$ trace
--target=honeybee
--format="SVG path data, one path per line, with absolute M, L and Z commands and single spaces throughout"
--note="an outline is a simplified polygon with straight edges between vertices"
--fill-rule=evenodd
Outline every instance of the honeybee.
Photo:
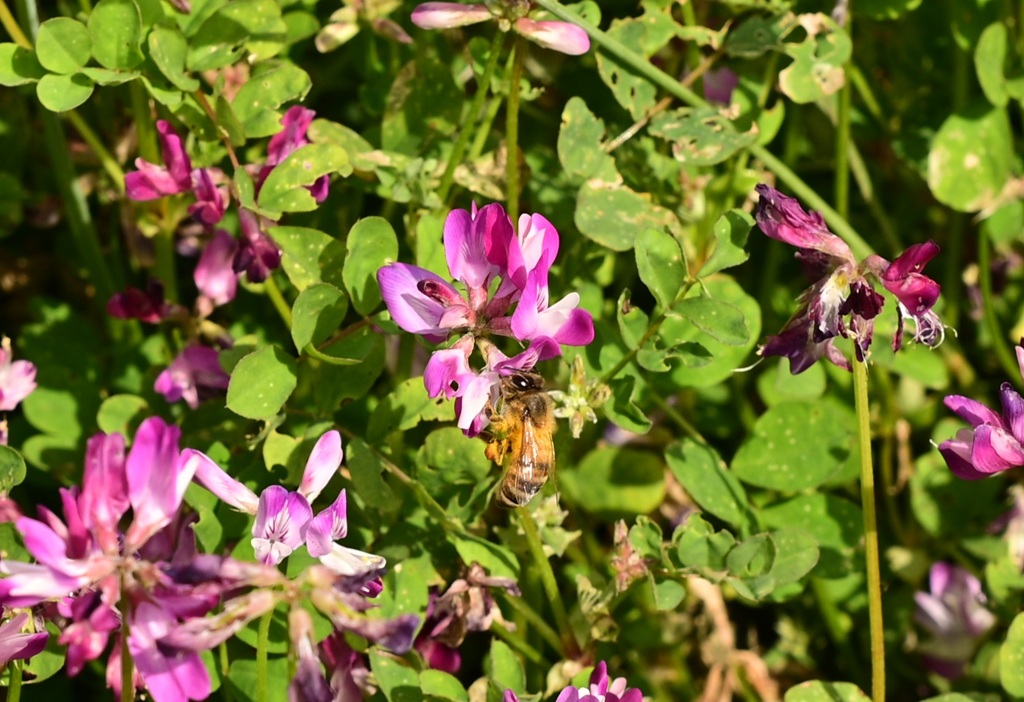
M 508 454 L 509 460 L 498 486 L 497 501 L 506 508 L 524 506 L 540 491 L 555 466 L 553 435 L 555 424 L 552 399 L 543 388 L 543 379 L 539 374 L 520 372 L 501 378 L 502 407 L 501 414 L 492 414 L 490 427 L 491 437 L 484 454 L 500 466 Z

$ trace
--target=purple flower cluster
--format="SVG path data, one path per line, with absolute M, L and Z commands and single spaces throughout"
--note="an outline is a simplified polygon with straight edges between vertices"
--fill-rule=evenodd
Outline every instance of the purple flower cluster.
M 918 646 L 929 669 L 949 679 L 956 679 L 962 675 L 966 663 L 970 661 L 979 639 L 993 627 L 996 621 L 994 615 L 984 607 L 985 599 L 979 580 L 960 566 L 939 562 L 932 566 L 929 576 L 929 592 L 918 592 L 914 595 L 916 604 L 915 622 L 931 634 L 931 638 Z
M 299 609 L 307 599 L 342 631 L 350 631 L 401 652 L 409 649 L 419 618 L 409 615 L 392 620 L 369 619 L 364 613 L 370 606 L 365 595 L 379 593 L 383 559 L 365 554 L 355 558 L 332 542 L 346 531 L 344 492 L 332 507 L 309 519 L 303 529 L 308 549 L 326 564 L 309 567 L 297 580 L 289 580 L 271 564 L 279 563 L 287 540 L 261 539 L 262 564 L 197 553 L 192 526 L 197 517 L 181 510 L 185 490 L 200 469 L 226 491 L 232 481 L 198 451 L 179 451 L 180 430 L 155 417 L 142 422 L 126 455 L 124 436 L 99 434 L 89 439 L 82 486 L 61 490 L 64 519 L 44 507 L 38 507 L 39 519 L 19 516 L 14 523 L 35 563 L 4 560 L 0 565 L 0 605 L 17 609 L 54 601 L 51 611 L 62 633 L 58 642 L 67 647 L 67 669 L 74 676 L 104 652 L 112 636 L 116 640 L 107 665 L 107 682 L 120 697 L 122 619 L 128 633 L 127 646 L 134 662 L 136 687 L 144 687 L 156 702 L 181 702 L 206 698 L 212 685 L 198 652 L 220 644 L 254 619 L 286 602 Z M 317 445 L 298 492 L 287 495 L 286 501 L 293 504 L 314 498 L 336 471 L 341 458 L 340 436 L 330 431 Z M 17 638 L 25 620 L 17 619 L 0 628 L 0 643 L 11 656 L 28 657 L 40 648 L 39 638 Z M 292 513 L 274 511 L 269 497 L 263 525 L 287 523 Z M 130 511 L 127 529 L 121 526 Z
M 412 22 L 423 29 L 444 29 L 472 25 L 491 20 L 497 21 L 502 31 L 512 30 L 541 46 L 570 55 L 582 55 L 590 49 L 589 37 L 582 28 L 567 22 L 531 19 L 527 16 L 533 8 L 528 0 L 512 0 L 482 4 L 464 4 L 448 2 L 429 2 L 421 4 L 414 9 L 411 16 Z
M 940 250 L 933 241 L 913 245 L 891 263 L 878 255 L 871 255 L 858 263 L 848 245 L 828 229 L 819 213 L 808 213 L 795 200 L 762 183 L 756 189 L 760 197 L 755 215 L 758 226 L 769 237 L 797 247 L 797 256 L 811 285 L 801 296 L 798 310 L 777 335 L 769 336 L 759 353 L 764 356 L 789 357 L 791 373 L 797 374 L 807 369 L 823 356 L 839 367 L 850 369 L 849 361 L 833 343 L 839 337 L 852 339 L 858 359 L 864 361 L 872 340 L 875 319 L 884 305 L 884 297 L 875 290 L 871 279 L 879 281 L 898 301 L 898 329 L 893 341 L 894 351 L 901 347 L 905 319 L 915 323 L 914 341 L 930 346 L 937 346 L 944 339 L 944 327 L 932 308 L 940 295 L 940 285 L 920 272 Z
M 960 395 L 948 395 L 944 401 L 947 407 L 971 425 L 970 429 L 961 429 L 953 439 L 946 440 L 939 445 L 939 450 L 951 471 L 959 477 L 970 480 L 980 479 L 1007 469 L 1024 465 L 1024 399 L 1007 381 L 1000 387 L 1001 412 L 997 412 L 974 400 Z M 1024 379 L 1024 345 L 1015 348 L 1021 374 Z
M 521 215 L 517 230 L 502 207 L 495 203 L 479 209 L 450 211 L 444 227 L 444 246 L 450 275 L 464 287 L 464 292 L 432 272 L 409 264 L 390 263 L 377 272 L 383 299 L 397 326 L 438 344 L 456 331 L 464 334 L 448 348 L 433 352 L 423 377 L 430 397 L 455 398 L 459 427 L 472 437 L 487 425 L 486 406 L 497 401 L 501 376 L 532 368 L 537 362 L 561 355 L 560 344 L 587 345 L 595 338 L 592 315 L 578 307 L 580 296 L 573 292 L 551 305 L 547 276 L 559 249 L 559 236 L 553 225 L 540 214 Z M 508 357 L 485 338 L 490 335 L 512 337 L 530 346 L 512 358 Z M 477 372 L 469 363 L 474 348 L 480 348 L 485 358 L 485 369 Z
M 643 694 L 639 689 L 626 687 L 627 683 L 624 677 L 611 680 L 608 675 L 606 663 L 602 660 L 595 667 L 591 675 L 588 687 L 580 687 L 568 686 L 559 693 L 556 702 L 642 702 Z M 512 690 L 505 690 L 503 697 L 503 702 L 518 702 L 518 698 Z

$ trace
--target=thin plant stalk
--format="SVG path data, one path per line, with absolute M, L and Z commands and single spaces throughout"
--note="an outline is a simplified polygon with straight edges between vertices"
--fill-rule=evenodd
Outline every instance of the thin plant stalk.
M 272 608 L 262 616 L 259 622 L 256 657 L 256 691 L 255 698 L 257 702 L 269 702 L 269 673 L 268 664 L 269 632 L 274 612 Z
M 125 173 L 115 158 L 84 119 L 76 111 L 72 110 L 62 114 L 78 133 L 90 148 L 98 159 L 102 168 L 106 171 L 115 189 L 122 197 L 125 193 Z
M 134 663 L 129 646 L 130 627 L 129 629 L 128 603 L 126 599 L 122 599 L 121 634 L 121 702 L 131 702 L 135 699 L 134 678 Z M 124 582 L 122 578 L 122 594 L 125 590 L 123 586 Z
M 499 623 L 494 621 L 489 630 L 498 638 L 520 653 L 528 660 L 537 665 L 545 664 L 543 655 L 524 640 Z
M 524 598 L 507 595 L 502 600 L 513 610 L 515 614 L 520 616 L 525 623 L 534 628 L 538 635 L 561 657 L 565 657 L 565 647 L 563 642 L 555 631 L 546 620 L 537 613 Z
M 516 512 L 533 559 L 538 568 L 542 585 L 551 606 L 554 616 L 556 625 L 570 657 L 574 657 L 580 650 L 555 578 L 549 559 L 544 552 L 538 529 L 530 512 L 524 507 L 518 507 Z
M 282 320 L 290 330 L 292 326 L 292 316 L 290 307 L 285 299 L 271 273 L 264 282 L 264 290 L 270 300 L 278 313 Z
M 513 55 L 512 70 L 509 80 L 509 91 L 506 110 L 506 186 L 507 212 L 513 224 L 518 223 L 520 190 L 519 173 L 519 148 L 518 141 L 519 121 L 520 85 L 526 48 L 523 38 L 517 35 L 513 44 Z
M 978 279 L 982 300 L 981 306 L 984 322 L 990 333 L 992 346 L 1005 374 L 1012 378 L 1020 378 L 1020 371 L 1016 361 L 1005 343 L 1005 335 L 1000 326 L 996 313 L 992 290 L 991 267 L 991 245 L 987 236 L 982 232 L 978 237 Z
M 477 84 L 477 89 L 469 108 L 463 125 L 454 144 L 438 188 L 438 197 L 444 203 L 448 204 L 448 199 L 454 180 L 455 170 L 461 162 L 470 141 L 470 137 L 479 127 L 479 117 L 485 101 L 490 91 L 490 85 L 498 64 L 505 35 L 498 30 L 491 45 L 487 62 Z
M 593 41 L 651 82 L 690 106 L 707 106 L 706 101 L 691 90 L 682 85 L 676 79 L 657 68 L 644 57 L 580 17 L 568 11 L 556 0 L 536 0 L 537 5 L 547 10 L 561 20 L 576 24 L 586 31 Z M 803 201 L 812 209 L 818 210 L 832 230 L 847 243 L 858 258 L 863 258 L 873 253 L 872 248 L 847 221 L 790 168 L 781 160 L 761 145 L 751 145 L 746 149 L 750 154 L 761 161 L 791 191 L 792 195 Z
M 870 635 L 872 690 L 871 699 L 875 702 L 885 702 L 885 657 L 879 549 L 875 503 L 874 471 L 873 467 L 868 396 L 868 376 L 865 362 L 854 359 L 853 372 L 858 445 L 860 454 L 861 492 L 864 527 Z
M 18 660 L 14 660 L 9 663 L 10 667 L 8 691 L 6 698 L 7 702 L 20 702 L 20 695 L 23 677 L 22 670 L 22 662 Z

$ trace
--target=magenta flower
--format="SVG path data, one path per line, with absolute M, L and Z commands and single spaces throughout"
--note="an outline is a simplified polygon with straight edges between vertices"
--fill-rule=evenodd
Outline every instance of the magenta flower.
M 268 145 L 266 164 L 261 170 L 257 179 L 256 187 L 258 191 L 271 171 L 294 151 L 311 143 L 307 137 L 307 131 L 316 114 L 313 110 L 297 105 L 289 109 L 283 116 L 281 121 L 283 129 L 271 138 Z M 329 177 L 325 175 L 317 179 L 308 189 L 318 204 L 323 202 L 328 195 L 329 183 Z
M 191 409 L 196 409 L 203 400 L 223 394 L 227 389 L 230 378 L 220 365 L 217 351 L 209 346 L 190 345 L 179 354 L 167 369 L 160 373 L 155 382 L 154 389 L 163 395 L 168 402 L 173 403 L 183 399 Z
M 233 268 L 233 262 L 239 248 L 238 243 L 232 236 L 222 229 L 217 229 L 203 250 L 194 272 L 193 279 L 205 302 L 199 302 L 200 309 L 207 314 L 216 306 L 224 305 L 234 299 L 237 289 L 237 274 Z
M 951 471 L 959 477 L 970 480 L 979 479 L 1010 468 L 1024 465 L 1024 399 L 1007 381 L 1000 386 L 1001 414 L 972 399 L 957 395 L 947 396 L 944 401 L 947 407 L 970 424 L 972 428 L 959 430 L 955 438 L 944 441 L 939 446 L 939 450 Z M 1024 347 L 1018 345 L 1016 353 L 1021 373 L 1024 378 Z
M 510 27 L 518 33 L 543 47 L 571 55 L 580 55 L 586 53 L 590 46 L 589 37 L 583 29 L 571 23 L 556 21 L 537 21 L 526 16 L 531 8 L 529 2 L 503 2 L 486 5 L 443 2 L 429 2 L 418 5 L 413 11 L 411 18 L 414 24 L 425 29 L 445 29 L 471 25 L 490 20 L 497 20 L 503 31 Z
M 297 548 L 304 544 L 310 554 L 337 574 L 348 576 L 379 573 L 386 564 L 382 557 L 345 547 L 335 542 L 347 536 L 347 510 L 345 489 L 340 492 L 334 503 L 314 516 L 311 505 L 338 470 L 343 457 L 341 435 L 333 430 L 324 434 L 317 442 L 307 462 L 298 490 L 292 492 L 278 485 L 269 486 L 258 496 L 246 486 L 230 476 L 203 453 L 189 449 L 184 452 L 188 464 L 194 467 L 195 481 L 235 509 L 256 516 L 252 531 L 252 544 L 257 560 L 268 565 L 278 565 Z
M 939 562 L 932 566 L 929 577 L 929 592 L 918 592 L 914 595 L 916 604 L 915 621 L 933 636 L 918 647 L 930 669 L 948 679 L 955 679 L 962 675 L 966 662 L 970 662 L 979 639 L 995 625 L 996 619 L 984 606 L 986 600 L 978 579 L 964 569 L 956 565 Z
M 28 659 L 39 653 L 45 648 L 49 635 L 46 631 L 26 633 L 22 632 L 29 619 L 29 613 L 22 612 L 0 625 L 0 669 L 12 660 L 21 660 Z
M 125 608 L 130 633 L 128 644 L 136 660 L 139 681 L 149 689 L 155 702 L 179 702 L 207 697 L 211 683 L 199 657 L 162 642 L 162 633 L 182 616 L 196 616 L 212 609 L 218 599 L 208 593 L 197 593 L 162 575 L 161 563 L 147 560 L 149 556 L 167 558 L 156 546 L 170 542 L 160 533 L 168 527 L 180 535 L 184 530 L 175 521 L 193 468 L 182 460 L 178 450 L 179 430 L 154 417 L 141 423 L 130 451 L 125 457 L 123 436 L 99 434 L 89 439 L 82 488 L 61 490 L 64 521 L 44 507 L 39 508 L 40 520 L 22 517 L 15 524 L 36 564 L 3 560 L 0 570 L 8 576 L 0 580 L 0 603 L 9 607 L 29 607 L 48 600 L 59 600 L 58 609 L 69 620 L 59 641 L 68 647 L 68 671 L 74 674 L 105 650 L 110 634 L 120 629 L 119 605 Z M 120 682 L 110 669 L 120 669 L 119 653 L 108 660 L 108 678 Z M 119 526 L 130 507 L 133 517 L 124 533 Z M 189 684 L 175 687 L 167 683 L 168 676 Z
M 880 256 L 870 255 L 858 264 L 846 242 L 828 230 L 821 215 L 804 211 L 797 201 L 761 183 L 756 189 L 760 197 L 755 215 L 758 226 L 769 237 L 795 246 L 806 276 L 813 284 L 800 296 L 798 309 L 778 335 L 770 336 L 759 350 L 761 356 L 783 356 L 789 358 L 791 374 L 801 373 L 822 357 L 849 371 L 850 363 L 833 344 L 837 337 L 852 338 L 858 359 L 864 361 L 872 341 L 875 317 L 883 310 L 884 298 L 873 288 L 872 279 L 879 281 L 897 297 L 900 306 L 898 330 L 893 342 L 894 350 L 901 346 L 904 317 L 912 317 L 918 327 L 913 339 L 932 347 L 942 342 L 943 326 L 932 310 L 940 291 L 939 285 L 919 272 L 939 250 L 933 241 L 913 246 L 891 264 Z
M 501 205 L 493 204 L 472 211 L 452 210 L 444 226 L 444 245 L 450 275 L 465 289 L 465 293 L 432 272 L 404 263 L 393 263 L 380 268 L 377 275 L 384 301 L 395 323 L 405 331 L 421 335 L 438 344 L 454 332 L 465 332 L 451 347 L 434 352 L 424 372 L 424 382 L 431 397 L 455 398 L 459 427 L 472 437 L 488 423 L 484 408 L 497 401 L 501 376 L 532 368 L 537 362 L 561 355 L 560 344 L 586 345 L 595 338 L 591 314 L 578 308 L 580 296 L 573 292 L 554 304 L 549 304 L 548 273 L 559 248 L 558 232 L 542 215 L 522 215 L 517 232 Z M 491 335 L 510 336 L 530 346 L 510 359 L 485 338 Z M 479 349 L 485 358 L 484 370 L 474 370 L 470 362 L 474 349 Z
M 125 175 L 126 196 L 136 201 L 145 201 L 185 192 L 191 190 L 193 186 L 191 161 L 178 134 L 166 120 L 158 120 L 156 125 L 159 136 L 165 169 L 139 158 L 135 161 L 136 166 L 139 170 Z
M 280 267 L 282 253 L 275 243 L 264 230 L 264 218 L 244 209 L 239 209 L 239 219 L 241 230 L 241 235 L 232 265 L 234 271 L 239 274 L 245 272 L 250 282 L 264 282 L 272 271 Z
M 180 306 L 166 302 L 163 285 L 158 279 L 151 279 L 145 291 L 131 287 L 124 291 L 113 295 L 107 303 L 106 308 L 109 315 L 122 319 L 137 319 L 145 323 L 156 324 L 169 317 L 185 312 Z
M 639 689 L 626 687 L 627 684 L 625 678 L 608 679 L 606 662 L 600 661 L 595 667 L 592 673 L 589 686 L 577 688 L 569 686 L 562 690 L 556 698 L 556 702 L 642 702 L 643 694 Z M 503 696 L 503 702 L 518 702 L 518 698 L 512 690 L 506 690 Z
M 12 411 L 30 394 L 36 389 L 35 377 L 37 368 L 31 362 L 23 360 L 14 361 L 10 339 L 4 336 L 0 342 L 0 411 Z

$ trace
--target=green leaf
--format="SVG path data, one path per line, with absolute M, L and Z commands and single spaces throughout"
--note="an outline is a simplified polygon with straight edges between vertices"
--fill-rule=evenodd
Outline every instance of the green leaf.
M 19 484 L 25 479 L 26 473 L 26 466 L 23 457 L 16 450 L 5 445 L 0 445 L 0 493 L 6 495 L 15 486 Z
M 494 639 L 491 644 L 490 654 L 485 662 L 488 677 L 503 689 L 510 689 L 517 693 L 521 693 L 525 691 L 526 682 L 524 669 L 521 661 L 508 645 L 498 639 Z
M 1009 100 L 1004 73 L 1007 54 L 1008 32 L 1005 22 L 1000 21 L 990 25 L 981 33 L 974 54 L 974 63 L 979 83 L 986 98 L 995 107 L 1004 108 Z
M 812 571 L 819 561 L 820 555 L 818 544 L 815 538 L 807 532 L 799 529 L 786 528 L 771 532 L 776 551 L 775 559 L 769 574 L 773 577 L 778 588 L 800 581 L 806 575 Z
M 763 575 L 769 571 L 774 564 L 775 554 L 775 547 L 770 534 L 758 534 L 743 541 L 733 548 L 726 556 L 726 566 L 730 574 L 739 578 L 752 578 Z
M 390 487 L 383 481 L 383 467 L 380 460 L 367 443 L 361 439 L 356 438 L 348 441 L 345 449 L 346 459 L 346 464 L 351 474 L 355 490 L 363 501 L 370 507 L 384 511 L 391 511 L 396 507 L 394 494 Z
M 745 248 L 749 233 L 754 225 L 754 221 L 750 214 L 739 209 L 732 209 L 720 216 L 714 227 L 714 233 L 716 242 L 714 250 L 701 267 L 697 275 L 702 279 L 718 272 L 744 263 L 750 257 Z
M 471 535 L 461 536 L 449 535 L 449 539 L 455 547 L 464 564 L 471 565 L 475 562 L 480 564 L 492 577 L 505 577 L 519 579 L 519 564 L 513 553 L 506 547 Z
M 625 289 L 620 295 L 616 308 L 616 320 L 624 343 L 628 349 L 637 349 L 640 344 L 650 325 L 649 316 L 641 309 L 632 305 L 631 298 L 631 293 L 629 289 Z
M 281 16 L 280 5 L 273 0 L 236 0 L 222 5 L 193 32 L 186 29 L 186 35 L 190 37 L 186 65 L 190 71 L 202 71 L 224 67 L 239 61 L 247 49 L 252 61 L 269 58 L 282 49 L 287 28 Z
M 319 283 L 328 283 L 339 289 L 343 286 L 342 269 L 345 253 L 344 245 L 340 241 L 321 231 L 299 227 L 278 227 L 269 230 L 269 234 L 283 251 L 282 266 L 290 281 L 300 292 L 310 286 Z
M 641 120 L 655 104 L 657 93 L 655 85 L 622 62 L 610 52 L 600 51 L 597 55 L 598 68 L 601 77 L 621 106 L 626 109 L 634 120 Z M 608 31 L 609 36 L 630 47 L 642 47 L 646 41 L 646 29 L 645 22 L 637 17 L 629 19 L 616 19 Z
M 94 82 L 82 73 L 69 75 L 51 74 L 43 76 L 36 85 L 37 96 L 43 106 L 47 109 L 54 112 L 62 112 L 76 108 L 85 102 L 91 95 L 94 89 Z
M 699 363 L 682 363 L 671 370 L 671 382 L 684 387 L 707 387 L 716 385 L 733 376 L 736 368 L 749 364 L 748 356 L 760 334 L 761 322 L 761 304 L 745 292 L 735 280 L 726 274 L 720 274 L 703 281 L 703 287 L 711 297 L 720 302 L 729 303 L 741 312 L 746 326 L 748 342 L 740 346 L 726 344 L 701 329 L 685 317 L 671 313 L 660 328 L 660 336 L 678 345 L 688 342 L 695 344 L 701 355 L 708 355 L 707 361 Z
M 457 678 L 446 672 L 439 670 L 427 669 L 420 672 L 420 688 L 423 693 L 442 700 L 451 700 L 457 702 L 468 702 L 469 696 L 466 690 Z
M 81 69 L 80 73 L 93 81 L 95 84 L 103 86 L 108 85 L 120 85 L 134 80 L 140 77 L 141 73 L 136 70 L 113 70 L 104 68 L 90 67 L 85 67 Z
M 614 251 L 627 251 L 633 247 L 636 234 L 650 228 L 660 230 L 667 227 L 670 231 L 678 225 L 678 221 L 671 211 L 653 203 L 650 195 L 638 193 L 624 185 L 590 180 L 580 189 L 575 212 L 575 223 L 580 232 L 597 243 Z
M 914 10 L 921 5 L 922 0 L 858 0 L 856 11 L 858 16 L 864 15 L 876 19 L 896 19 Z
M 338 146 L 310 144 L 297 149 L 272 169 L 263 184 L 258 196 L 258 205 L 267 212 L 278 216 L 284 212 L 313 211 L 319 206 L 307 188 L 315 183 L 321 176 L 337 173 L 346 176 L 352 173 L 352 167 L 346 152 Z
M 1024 612 L 1014 618 L 1000 650 L 1000 681 L 1004 690 L 1016 697 L 1024 696 Z
M 256 138 L 270 136 L 281 130 L 281 106 L 291 101 L 304 99 L 313 84 L 307 72 L 290 62 L 283 61 L 278 64 L 259 72 L 243 85 L 233 99 L 232 106 L 248 138 Z
M 738 132 L 732 122 L 715 107 L 699 107 L 695 108 L 681 108 L 656 115 L 651 121 L 648 130 L 652 134 L 672 143 L 673 156 L 685 165 L 706 166 L 720 163 L 730 158 L 740 150 L 752 145 L 758 139 L 758 131 L 753 128 L 745 132 Z
M 453 409 L 454 404 L 442 398 L 432 398 L 428 396 L 422 377 L 407 378 L 379 404 L 372 414 L 367 431 L 367 438 L 376 442 L 381 442 L 394 431 L 406 431 L 418 425 L 420 421 L 447 418 L 454 418 Z
M 796 19 L 791 13 L 772 15 L 751 14 L 728 33 L 724 47 L 726 53 L 731 56 L 746 58 L 756 58 L 771 50 L 781 49 L 783 36 L 791 31 Z
M 40 64 L 35 52 L 24 48 L 12 43 L 0 43 L 0 85 L 12 87 L 36 81 L 46 75 L 46 71 Z
M 715 532 L 709 524 L 697 515 L 691 515 L 672 537 L 677 544 L 677 557 L 684 567 L 695 569 L 704 576 L 717 580 L 726 572 L 726 559 L 729 553 L 737 544 L 732 534 L 724 530 Z
M 97 414 L 97 424 L 100 430 L 108 434 L 119 433 L 125 436 L 131 435 L 130 427 L 137 420 L 141 421 L 144 417 L 148 408 L 148 402 L 143 398 L 135 395 L 123 394 L 118 394 L 106 398 L 102 403 Z
M 132 0 L 100 0 L 93 9 L 89 17 L 87 26 L 92 44 L 91 54 L 100 65 L 111 70 L 124 70 L 131 69 L 141 64 L 144 58 L 140 49 L 142 34 L 142 20 L 139 8 Z
M 987 208 L 997 201 L 1012 171 L 1014 163 L 1013 141 L 1008 116 L 1005 110 L 982 105 L 974 105 L 948 116 L 933 139 L 928 158 L 928 184 L 937 200 L 958 211 L 968 212 Z
M 346 239 L 346 255 L 343 273 L 343 279 L 356 311 L 363 315 L 371 313 L 381 302 L 380 291 L 376 276 L 378 269 L 387 263 L 394 261 L 398 256 L 398 240 L 393 228 L 387 220 L 375 216 L 361 219 L 350 230 Z
M 332 413 L 336 411 L 339 404 L 349 399 L 362 399 L 372 386 L 383 370 L 385 357 L 383 335 L 370 327 L 366 326 L 323 349 L 324 353 L 341 358 L 360 360 L 358 364 L 347 366 L 328 365 L 324 364 L 317 368 L 310 368 L 311 383 L 316 405 L 322 413 Z
M 234 112 L 231 105 L 223 95 L 218 95 L 216 99 L 215 106 L 216 126 L 221 135 L 225 136 L 232 145 L 236 146 L 243 146 L 246 142 L 246 134 L 240 122 Z
M 238 658 L 231 662 L 226 679 L 224 681 L 225 687 L 231 689 L 235 699 L 246 700 L 259 700 L 259 673 L 257 669 L 257 661 L 253 658 Z M 288 696 L 288 686 L 291 679 L 288 673 L 288 660 L 285 656 L 271 657 L 267 660 L 267 681 L 264 693 L 266 699 L 275 700 L 285 700 Z M 284 644 L 279 650 L 277 640 L 271 640 L 268 649 L 280 653 L 286 650 L 287 627 L 281 626 L 278 632 L 283 638 Z M 242 630 L 252 632 L 252 645 L 255 649 L 256 636 L 251 626 Z M 239 639 L 243 638 L 239 632 Z
M 789 530 L 794 529 L 802 530 L 816 541 L 820 550 L 819 561 L 813 572 L 816 576 L 829 579 L 845 577 L 851 573 L 853 555 L 861 541 L 863 527 L 860 508 L 849 500 L 828 494 L 819 493 L 804 495 L 764 508 L 762 515 L 764 523 L 772 528 Z
M 826 372 L 823 364 L 815 363 L 802 373 L 795 375 L 789 372 L 789 360 L 779 358 L 757 377 L 757 383 L 760 396 L 765 405 L 770 407 L 788 401 L 815 400 L 822 396 L 826 389 Z M 873 359 L 878 357 L 873 354 Z
M 651 420 L 636 403 L 634 398 L 636 380 L 635 376 L 624 376 L 608 382 L 613 394 L 610 399 L 603 407 L 606 416 L 617 425 L 629 431 L 642 434 L 647 433 L 651 427 Z
M 63 74 L 73 73 L 88 63 L 91 53 L 91 42 L 88 29 L 81 22 L 67 17 L 58 17 L 45 21 L 40 25 L 36 41 L 36 53 L 40 64 L 45 68 L 56 73 Z
M 751 339 L 742 310 L 726 301 L 704 296 L 685 299 L 673 308 L 677 313 L 691 322 L 700 330 L 721 343 L 732 346 L 743 346 Z
M 646 229 L 637 237 L 634 248 L 638 274 L 663 309 L 669 308 L 675 300 L 688 275 L 685 259 L 678 242 L 669 234 L 656 229 Z
M 784 702 L 871 702 L 869 697 L 862 692 L 855 684 L 843 682 L 835 682 L 811 681 L 796 685 L 788 690 L 784 697 Z
M 807 34 L 806 39 L 798 44 L 785 43 L 785 51 L 795 60 L 779 74 L 779 89 L 795 102 L 804 104 L 816 101 L 837 92 L 845 83 L 844 67 L 852 53 L 852 41 L 844 29 L 838 26 L 832 18 L 822 13 L 799 15 L 797 19 Z
M 453 134 L 460 119 L 464 95 L 455 83 L 449 66 L 426 54 L 414 61 L 410 61 L 401 68 L 391 86 L 385 107 L 380 136 L 382 149 L 412 156 L 419 156 L 423 149 L 423 142 L 428 139 L 432 140 Z
M 328 338 L 338 327 L 344 318 L 348 308 L 348 300 L 344 293 L 330 284 L 317 283 L 301 291 L 292 308 L 292 323 L 291 334 L 296 347 L 300 352 L 308 344 L 318 344 Z
M 851 412 L 846 406 L 835 403 L 785 402 L 770 408 L 756 422 L 752 435 L 741 445 L 732 462 L 733 473 L 741 480 L 751 485 L 775 490 L 796 491 L 812 488 L 820 485 L 841 468 L 852 448 L 852 436 L 855 423 Z
M 581 183 L 591 178 L 612 182 L 620 179 L 612 156 L 603 150 L 604 124 L 590 111 L 582 98 L 574 96 L 567 102 L 563 111 L 557 145 L 558 156 L 565 173 L 577 183 Z
M 710 446 L 699 444 L 690 439 L 684 439 L 682 443 L 675 443 L 669 446 L 664 455 L 670 470 L 687 492 L 703 510 L 746 532 L 752 527 L 752 517 L 744 488 L 715 450 Z
M 370 668 L 387 702 L 420 702 L 424 699 L 417 672 L 400 659 L 380 652 L 376 647 L 369 651 Z M 283 695 L 280 699 L 286 699 Z
M 668 579 L 658 579 L 651 575 L 648 580 L 651 583 L 654 603 L 657 609 L 662 611 L 673 610 L 682 602 L 686 594 L 686 589 L 679 581 Z
M 275 346 L 266 346 L 243 357 L 232 371 L 227 394 L 227 407 L 236 414 L 251 419 L 266 419 L 279 412 L 297 385 L 296 360 Z
M 660 505 L 665 495 L 664 468 L 656 456 L 651 453 L 630 448 L 608 447 L 592 451 L 585 455 L 574 470 L 563 470 L 559 476 L 559 482 L 566 496 L 586 512 L 612 518 L 650 513 Z

